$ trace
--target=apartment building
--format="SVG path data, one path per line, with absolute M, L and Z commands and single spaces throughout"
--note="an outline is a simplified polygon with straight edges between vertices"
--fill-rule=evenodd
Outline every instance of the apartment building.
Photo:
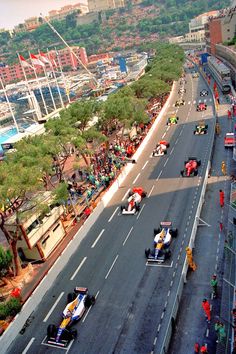
M 82 3 L 78 3 L 74 5 L 67 5 L 58 10 L 53 10 L 49 11 L 49 19 L 52 20 L 62 20 L 66 18 L 66 16 L 79 11 L 81 15 L 88 13 L 88 6 Z
M 208 22 L 205 26 L 206 44 L 208 52 L 214 55 L 216 54 L 216 45 L 219 44 L 231 41 L 236 35 L 236 7 L 232 7 L 234 8 L 226 9 L 222 10 L 219 14 L 219 16 L 213 18 L 209 18 Z
M 125 6 L 125 0 L 88 0 L 88 4 L 89 12 L 96 12 L 108 10 L 113 9 L 120 8 Z
M 56 51 L 54 50 L 49 52 L 49 58 L 53 60 L 54 70 L 60 70 L 60 65 L 63 69 L 67 68 L 71 68 L 71 70 L 74 70 L 82 66 L 81 65 L 78 60 L 74 55 L 68 48 L 66 48 Z M 12 82 L 16 82 L 24 79 L 24 74 L 20 63 L 15 64 L 3 67 L 0 67 L 0 76 L 4 83 L 7 84 Z M 70 47 L 76 54 L 81 61 L 85 66 L 88 64 L 88 60 L 87 56 L 86 49 L 82 47 Z M 25 71 L 28 78 L 34 77 L 34 70 L 30 67 L 25 67 Z M 43 68 L 37 65 L 37 74 L 43 73 Z M 51 69 L 49 64 L 46 64 L 46 69 L 50 71 Z M 37 57 L 37 53 L 33 53 L 36 55 Z M 30 64 L 30 60 L 26 60 L 29 62 Z

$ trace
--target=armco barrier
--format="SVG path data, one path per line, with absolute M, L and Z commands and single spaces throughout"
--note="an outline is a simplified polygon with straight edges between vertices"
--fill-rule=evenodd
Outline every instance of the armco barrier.
M 67 247 L 48 272 L 31 295 L 24 305 L 20 313 L 15 318 L 0 338 L 0 343 L 1 353 L 6 353 L 10 345 L 24 325 L 26 321 L 32 314 L 39 304 L 41 300 L 48 290 L 52 285 L 71 257 L 75 252 L 81 242 L 104 209 L 127 176 L 133 167 L 133 164 L 129 164 L 124 167 L 116 180 L 103 196 L 93 212 L 70 242 Z M 160 113 L 146 136 L 134 155 L 133 158 L 137 160 L 149 141 L 158 123 L 163 116 L 173 95 L 176 83 L 174 83 L 170 94 Z
M 163 341 L 161 347 L 157 348 L 156 349 L 155 353 L 162 354 L 167 354 L 172 334 L 172 322 L 176 320 L 177 315 L 179 307 L 184 286 L 188 269 L 187 256 L 185 259 L 178 286 L 172 308 L 167 327 Z M 207 166 L 200 197 L 198 205 L 196 212 L 191 234 L 189 242 L 189 247 L 194 249 L 194 245 L 199 219 L 204 201 L 204 198 L 206 190 L 208 178 L 210 172 L 211 166 L 211 161 L 213 148 L 215 137 L 215 128 L 216 120 L 214 120 L 213 125 L 212 134 L 210 138 L 210 142 L 209 144 L 211 153 L 207 162 Z M 214 106 L 213 104 L 214 112 L 214 117 L 216 116 L 215 101 L 212 88 L 207 84 L 212 94 L 213 98 Z M 202 78 L 206 81 L 204 76 L 201 71 Z

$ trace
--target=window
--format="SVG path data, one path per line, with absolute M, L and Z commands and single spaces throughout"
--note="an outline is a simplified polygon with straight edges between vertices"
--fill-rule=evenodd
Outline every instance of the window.
M 53 233 L 54 232 L 59 228 L 60 224 L 58 222 L 57 226 L 53 229 Z

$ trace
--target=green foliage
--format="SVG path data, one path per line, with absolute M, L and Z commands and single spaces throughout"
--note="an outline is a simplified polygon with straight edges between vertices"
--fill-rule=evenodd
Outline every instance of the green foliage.
M 19 299 L 17 298 L 11 297 L 7 302 L 1 303 L 0 304 L 0 320 L 4 320 L 9 316 L 14 316 L 19 312 L 20 312 L 22 306 Z
M 0 276 L 5 276 L 7 273 L 12 262 L 12 255 L 10 251 L 11 250 L 5 250 L 0 244 Z

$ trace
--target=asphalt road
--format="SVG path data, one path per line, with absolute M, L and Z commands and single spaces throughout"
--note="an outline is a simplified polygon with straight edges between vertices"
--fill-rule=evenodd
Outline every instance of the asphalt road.
M 54 348 L 41 344 L 45 337 L 48 324 L 52 323 L 59 324 L 61 314 L 66 304 L 66 295 L 76 286 L 87 286 L 92 294 L 96 294 L 97 302 L 81 322 L 75 325 L 78 331 L 78 336 L 69 349 L 70 353 L 106 354 L 111 353 L 149 353 L 160 348 L 165 332 L 185 256 L 185 248 L 188 243 L 201 190 L 202 182 L 209 153 L 209 139 L 212 129 L 212 97 L 206 97 L 208 107 L 206 112 L 196 112 L 196 101 L 200 100 L 199 93 L 206 86 L 200 77 L 195 79 L 188 73 L 186 87 L 187 91 L 184 97 L 186 104 L 177 109 L 179 121 L 176 126 L 166 127 L 167 116 L 176 110 L 173 106 L 179 95 L 176 91 L 166 115 L 158 126 L 152 139 L 127 178 L 74 254 L 32 315 L 31 322 L 23 335 L 19 334 L 7 353 L 64 353 L 65 349 Z M 146 266 L 146 260 L 144 256 L 144 249 L 153 245 L 153 230 L 163 220 L 172 221 L 179 231 L 179 236 L 172 243 L 172 258 L 162 266 Z M 120 215 L 119 208 L 128 189 L 140 184 L 148 192 L 148 197 L 142 201 L 141 210 L 137 216 Z M 198 176 L 190 178 L 183 178 L 179 175 L 185 161 L 190 156 L 195 156 L 202 161 Z M 155 144 L 162 138 L 170 141 L 170 147 L 167 154 L 162 157 L 150 157 Z M 209 134 L 202 136 L 194 136 L 193 132 L 196 122 L 205 117 L 209 126 Z

